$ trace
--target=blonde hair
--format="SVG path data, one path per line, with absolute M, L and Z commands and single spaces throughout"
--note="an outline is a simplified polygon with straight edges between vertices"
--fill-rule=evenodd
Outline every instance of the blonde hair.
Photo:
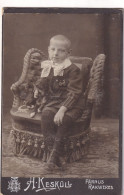
M 50 44 L 53 40 L 63 40 L 61 41 L 65 42 L 65 43 L 67 46 L 69 50 L 71 46 L 71 42 L 66 36 L 62 35 L 57 35 L 53 36 L 50 40 Z

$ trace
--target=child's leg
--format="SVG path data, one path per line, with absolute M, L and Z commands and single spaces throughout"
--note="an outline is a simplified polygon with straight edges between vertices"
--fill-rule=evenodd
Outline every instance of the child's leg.
M 73 126 L 74 122 L 74 119 L 69 116 L 68 117 L 65 113 L 65 117 L 64 115 L 62 123 L 60 126 L 58 126 L 56 135 L 56 139 L 61 139 L 67 135 L 69 130 L 70 130 L 70 127 Z
M 59 158 L 61 155 L 62 150 L 63 146 L 62 140 L 64 136 L 65 138 L 66 134 L 69 130 L 74 121 L 74 119 L 73 119 L 69 116 L 65 115 L 63 119 L 63 121 L 62 125 L 58 126 L 57 131 L 55 138 L 55 139 L 52 152 L 51 153 L 48 163 L 49 165 L 49 162 L 52 169 L 52 167 L 51 163 L 54 164 L 59 165 L 57 166 L 61 166 L 59 159 Z
M 54 119 L 55 113 L 51 111 L 47 110 L 48 111 L 44 111 L 41 116 L 41 129 L 43 134 L 45 138 L 51 136 L 55 136 L 56 130 L 56 126 L 54 122 Z

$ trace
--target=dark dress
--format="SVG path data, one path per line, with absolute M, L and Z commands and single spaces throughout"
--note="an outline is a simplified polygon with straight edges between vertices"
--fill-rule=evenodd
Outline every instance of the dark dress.
M 83 98 L 84 89 L 82 75 L 80 70 L 76 65 L 72 64 L 70 66 L 65 69 L 64 70 L 63 76 L 54 76 L 53 73 L 53 69 L 52 67 L 49 75 L 46 79 L 48 80 L 49 86 L 49 90 L 48 101 L 43 110 L 42 109 L 42 113 L 47 110 L 52 112 L 57 113 L 57 112 L 61 106 L 65 106 L 67 108 L 66 115 L 67 115 L 76 120 L 81 114 L 83 110 L 84 106 L 84 96 Z
M 45 146 L 46 144 L 48 149 L 51 148 L 51 144 L 52 145 L 52 149 L 48 162 L 51 162 L 57 164 L 58 158 L 62 155 L 63 151 L 63 138 L 68 136 L 75 121 L 77 119 L 81 116 L 84 106 L 84 96 L 83 98 L 84 91 L 83 80 L 82 75 L 80 70 L 76 65 L 72 64 L 64 70 L 63 76 L 54 76 L 52 68 L 48 77 L 46 77 L 46 78 L 49 84 L 49 97 L 48 95 L 49 100 L 47 104 L 42 111 L 41 116 L 41 129 L 45 139 Z M 67 110 L 63 117 L 62 124 L 58 126 L 54 123 L 54 117 L 57 112 L 61 106 L 66 106 Z

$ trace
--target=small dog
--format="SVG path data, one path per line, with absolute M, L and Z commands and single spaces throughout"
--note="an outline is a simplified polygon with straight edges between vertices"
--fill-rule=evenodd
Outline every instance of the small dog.
M 33 108 L 32 112 L 30 113 L 30 117 L 33 118 L 37 112 L 38 112 L 38 113 L 42 111 L 43 108 L 47 102 L 48 98 L 48 82 L 46 78 L 41 78 L 38 80 L 37 81 L 34 86 L 33 99 L 31 96 L 26 98 L 26 99 L 30 100 L 26 102 L 26 105 L 31 108 Z
M 31 103 L 33 106 L 34 102 L 34 86 L 32 82 L 24 82 L 26 83 L 22 83 L 19 87 L 19 91 L 20 91 L 19 95 L 21 100 L 22 100 L 24 105 L 29 106 L 31 106 Z

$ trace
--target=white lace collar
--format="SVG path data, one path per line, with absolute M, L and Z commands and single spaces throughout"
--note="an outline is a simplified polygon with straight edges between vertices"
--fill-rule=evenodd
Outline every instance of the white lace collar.
M 68 59 L 65 59 L 62 63 L 58 64 L 59 63 L 53 63 L 52 61 L 48 60 L 42 62 L 41 65 L 42 70 L 43 68 L 41 75 L 41 77 L 47 77 L 49 74 L 52 67 L 54 71 L 54 76 L 63 76 L 64 70 L 64 69 L 68 67 L 72 64 L 70 60 L 71 59 L 66 58 Z

